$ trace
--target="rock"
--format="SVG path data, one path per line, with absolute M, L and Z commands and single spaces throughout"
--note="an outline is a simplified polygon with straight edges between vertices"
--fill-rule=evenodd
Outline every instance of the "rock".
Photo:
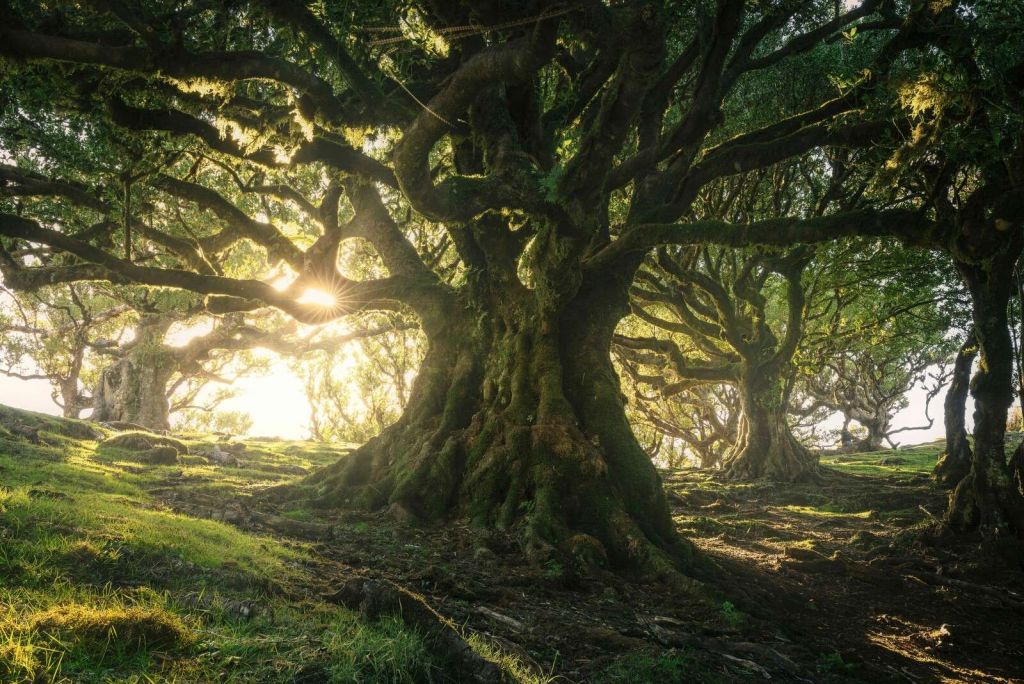
M 785 550 L 785 555 L 790 558 L 801 561 L 816 561 L 826 558 L 822 554 L 812 549 L 801 547 L 787 547 Z
M 247 450 L 246 444 L 239 442 L 223 444 L 223 449 L 228 452 L 234 454 L 241 454 Z
M 398 522 L 405 523 L 411 523 L 416 521 L 416 516 L 399 502 L 392 503 L 387 510 L 388 515 Z
M 145 432 L 125 432 L 117 435 L 101 442 L 100 446 L 137 451 L 144 451 L 159 446 L 173 447 L 178 454 L 189 454 L 188 447 L 182 442 L 172 438 Z
M 157 465 L 172 465 L 177 463 L 178 459 L 178 452 L 174 447 L 168 446 L 156 446 L 148 450 L 139 454 L 138 460 L 142 462 Z
M 34 444 L 40 444 L 39 429 L 22 424 L 14 424 L 8 429 L 12 434 L 28 441 Z
M 237 458 L 232 454 L 226 451 L 223 451 L 218 445 L 214 445 L 208 457 L 211 462 L 223 466 L 236 466 L 238 463 Z

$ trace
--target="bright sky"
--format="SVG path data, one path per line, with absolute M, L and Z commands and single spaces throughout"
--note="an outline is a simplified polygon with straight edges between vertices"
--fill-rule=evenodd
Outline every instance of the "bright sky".
M 301 383 L 290 371 L 286 362 L 279 360 L 272 365 L 269 375 L 242 378 L 235 383 L 237 395 L 222 404 L 222 409 L 245 411 L 253 417 L 252 435 L 278 436 L 289 439 L 306 439 L 309 435 L 309 410 Z M 50 398 L 50 386 L 44 381 L 23 381 L 0 375 L 0 403 L 21 408 L 57 415 L 59 410 Z M 936 420 L 931 429 L 901 433 L 893 437 L 900 444 L 913 444 L 929 441 L 943 437 L 942 408 L 945 391 L 932 400 L 931 414 Z M 910 394 L 910 406 L 895 417 L 894 427 L 924 424 L 924 390 L 918 387 Z M 968 430 L 972 424 L 973 403 L 969 400 L 967 410 Z M 842 422 L 837 420 L 833 426 L 830 421 L 827 427 L 838 427 Z
M 221 407 L 226 410 L 240 410 L 249 413 L 253 419 L 252 435 L 274 435 L 289 439 L 304 439 L 308 437 L 309 411 L 301 383 L 289 370 L 285 363 L 275 365 L 268 376 L 242 378 L 234 384 L 238 391 L 237 396 L 224 402 Z M 24 381 L 0 375 L 0 404 L 56 415 L 60 412 L 50 397 L 50 385 L 44 381 Z

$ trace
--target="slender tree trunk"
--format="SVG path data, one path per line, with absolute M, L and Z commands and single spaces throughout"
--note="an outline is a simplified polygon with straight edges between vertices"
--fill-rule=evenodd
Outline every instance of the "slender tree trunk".
M 150 324 L 142 323 L 137 332 L 138 337 L 132 344 L 126 355 L 102 371 L 94 395 L 92 420 L 133 423 L 149 429 L 160 430 L 169 430 L 169 404 L 166 394 L 168 384 L 175 369 L 174 355 L 164 346 L 163 341 L 169 324 L 161 323 Z
M 849 428 L 852 418 L 848 413 L 844 412 L 843 415 L 844 419 L 842 427 L 840 431 L 840 443 L 841 447 L 844 451 L 848 451 L 857 449 L 856 440 Z
M 971 383 L 971 393 L 975 401 L 974 447 L 970 469 L 951 494 L 947 518 L 950 525 L 959 530 L 979 529 L 989 532 L 1009 527 L 1019 535 L 1024 535 L 1024 498 L 1011 481 L 1005 454 L 1005 435 L 1008 410 L 1012 400 L 1013 353 L 1008 326 L 1007 308 L 1010 292 L 1010 278 L 1017 255 L 1000 254 L 979 264 L 971 264 L 958 261 L 957 266 L 971 294 L 974 325 L 981 356 L 979 368 Z
M 84 332 L 78 330 L 75 334 L 70 363 L 66 375 L 58 379 L 58 387 L 61 397 L 63 417 L 78 419 L 82 410 L 88 407 L 88 403 L 82 396 L 79 386 L 79 381 L 84 360 L 87 338 Z
M 558 317 L 546 315 L 532 292 L 505 286 L 495 298 L 482 297 L 470 307 L 457 305 L 422 320 L 429 346 L 402 419 L 336 465 L 311 477 L 322 505 L 398 506 L 424 520 L 467 516 L 479 524 L 517 531 L 529 556 L 539 560 L 555 557 L 584 566 L 605 565 L 657 573 L 677 568 L 691 556 L 690 547 L 677 538 L 658 474 L 630 429 L 609 352 L 612 330 L 625 311 L 625 294 L 613 302 L 608 292 L 583 289 Z
M 961 346 L 954 363 L 953 377 L 944 401 L 944 424 L 946 445 L 944 450 L 940 455 L 934 471 L 934 477 L 939 484 L 945 487 L 953 487 L 969 473 L 972 455 L 967 433 L 965 416 L 967 399 L 970 388 L 971 369 L 978 352 L 978 346 L 973 328 Z
M 746 366 L 737 388 L 740 395 L 741 417 L 738 439 L 725 464 L 725 473 L 728 478 L 742 480 L 764 478 L 781 481 L 801 481 L 815 478 L 818 468 L 818 457 L 799 443 L 793 435 L 787 421 L 787 405 L 783 381 L 779 374 L 763 368 Z
M 76 373 L 76 376 L 63 378 L 58 381 L 62 404 L 62 415 L 66 418 L 71 418 L 76 419 L 80 417 L 81 412 L 84 408 L 78 385 L 78 377 Z

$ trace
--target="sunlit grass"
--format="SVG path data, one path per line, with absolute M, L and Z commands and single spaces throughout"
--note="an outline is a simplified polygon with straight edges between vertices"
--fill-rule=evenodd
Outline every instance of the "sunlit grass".
M 177 489 L 214 502 L 231 502 L 269 486 L 295 481 L 304 473 L 333 462 L 349 450 L 311 442 L 249 441 L 239 455 L 244 467 L 214 466 L 198 453 L 226 444 L 206 435 L 179 435 L 193 453 L 171 466 L 143 466 L 118 450 L 98 447 L 97 441 L 59 435 L 66 425 L 60 420 L 19 411 L 17 421 L 42 421 L 44 444 L 35 445 L 0 432 L 0 682 L 72 681 L 76 682 L 215 681 L 240 682 L 316 681 L 333 682 L 449 682 L 445 666 L 419 634 L 393 619 L 374 623 L 324 600 L 310 587 L 323 579 L 309 569 L 312 556 L 307 543 L 254 534 L 225 523 L 174 512 L 155 493 Z M 511 672 L 514 681 L 544 682 L 513 657 L 475 636 L 473 647 Z M 294 519 L 316 519 L 313 511 L 299 508 L 284 512 Z
M 892 475 L 905 477 L 920 475 L 930 475 L 934 468 L 938 457 L 944 447 L 944 439 L 904 449 L 823 456 L 821 460 L 822 464 L 842 472 L 867 475 Z
M 836 507 L 828 505 L 818 507 L 810 506 L 789 505 L 780 507 L 780 510 L 801 515 L 806 515 L 824 518 L 852 518 L 868 519 L 877 514 L 873 511 L 848 512 L 841 510 L 836 510 Z

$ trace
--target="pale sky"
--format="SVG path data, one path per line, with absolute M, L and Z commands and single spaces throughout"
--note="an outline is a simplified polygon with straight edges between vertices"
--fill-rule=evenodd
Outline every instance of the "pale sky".
M 241 410 L 249 413 L 253 419 L 252 435 L 278 436 L 289 439 L 304 439 L 308 437 L 309 411 L 301 382 L 292 374 L 285 362 L 276 362 L 269 375 L 243 378 L 236 382 L 237 396 L 221 404 L 224 410 Z M 44 381 L 23 381 L 0 375 L 0 403 L 16 407 L 57 415 L 60 409 L 51 401 L 49 384 Z M 942 407 L 945 391 L 932 400 L 931 414 L 936 418 L 931 429 L 897 434 L 894 438 L 900 444 L 914 444 L 943 438 Z M 894 427 L 923 424 L 924 390 L 917 387 L 911 394 L 909 407 L 894 418 Z M 968 427 L 972 424 L 973 403 L 969 401 L 967 409 Z M 830 421 L 827 427 L 838 427 L 839 421 L 833 426 Z
M 274 367 L 270 375 L 258 377 L 242 378 L 236 382 L 237 396 L 224 402 L 221 407 L 226 410 L 241 410 L 249 413 L 253 419 L 252 435 L 278 436 L 290 439 L 304 439 L 308 437 L 309 411 L 301 383 L 289 370 L 284 363 Z M 61 412 L 50 397 L 50 385 L 44 381 L 24 381 L 0 375 L 0 404 L 56 415 Z

